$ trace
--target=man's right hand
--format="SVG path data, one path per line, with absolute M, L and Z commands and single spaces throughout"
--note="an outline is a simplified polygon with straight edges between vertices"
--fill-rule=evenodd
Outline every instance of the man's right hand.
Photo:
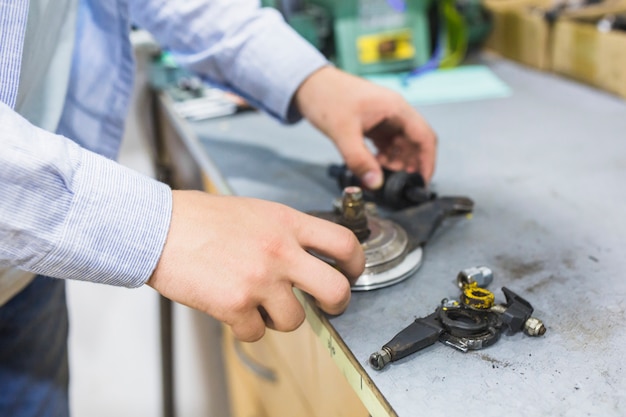
M 216 196 L 196 191 L 173 191 L 173 210 L 170 228 L 161 257 L 148 283 L 165 297 L 206 313 L 231 326 L 236 337 L 243 341 L 255 341 L 263 336 L 266 326 L 281 331 L 295 330 L 304 320 L 306 314 L 293 292 L 293 286 L 311 294 L 323 310 L 331 314 L 339 314 L 347 307 L 350 297 L 350 279 L 356 279 L 364 269 L 364 254 L 357 239 L 349 229 L 306 214 L 277 203 L 242 197 Z M 336 268 L 310 254 L 310 250 L 336 261 Z

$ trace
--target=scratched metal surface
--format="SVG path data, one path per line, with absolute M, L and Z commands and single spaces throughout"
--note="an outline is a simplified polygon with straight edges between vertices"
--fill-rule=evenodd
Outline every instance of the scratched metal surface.
M 579 84 L 494 59 L 489 65 L 515 92 L 510 98 L 455 104 L 427 106 L 420 109 L 440 136 L 438 167 L 433 184 L 440 195 L 466 194 L 477 202 L 473 218 L 447 222 L 426 247 L 424 264 L 414 276 L 395 286 L 367 293 L 355 293 L 346 313 L 330 321 L 399 416 L 501 415 L 626 416 L 626 273 L 626 102 Z M 202 146 L 216 163 L 236 193 L 279 201 L 302 210 L 326 209 L 338 191 L 333 181 L 326 176 L 326 165 L 341 161 L 335 149 L 306 123 L 286 128 L 260 114 L 246 114 L 233 118 L 196 123 L 193 128 L 200 134 Z M 490 349 L 464 354 L 439 344 L 376 372 L 367 365 L 367 357 L 417 317 L 429 314 L 441 299 L 458 295 L 453 279 L 461 268 L 485 264 L 496 272 L 492 287 L 498 301 L 504 301 L 499 287 L 506 286 L 528 299 L 549 329 L 544 338 L 531 338 L 520 334 L 504 337 Z

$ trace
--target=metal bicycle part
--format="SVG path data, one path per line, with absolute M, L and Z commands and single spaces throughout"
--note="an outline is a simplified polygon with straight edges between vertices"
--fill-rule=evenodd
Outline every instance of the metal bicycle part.
M 420 246 L 404 256 L 399 263 L 388 269 L 375 272 L 368 272 L 367 263 L 366 264 L 366 269 L 363 273 L 352 286 L 352 291 L 367 291 L 386 287 L 400 282 L 410 277 L 414 272 L 418 270 L 422 263 L 423 255 L 423 251 Z
M 401 281 L 407 278 L 421 266 L 423 252 L 420 247 L 408 252 L 408 236 L 402 228 L 392 221 L 376 217 L 368 217 L 369 236 L 361 242 L 365 255 L 365 268 L 363 273 L 352 286 L 353 291 L 365 291 L 385 287 Z
M 377 190 L 364 190 L 364 196 L 367 201 L 371 201 L 381 206 L 397 210 L 413 206 L 419 205 L 429 200 L 436 198 L 436 193 L 432 192 L 427 188 L 426 183 L 420 173 L 409 173 L 405 171 L 394 171 L 383 168 L 384 181 L 382 187 Z M 349 170 L 345 164 L 343 165 L 330 165 L 328 169 L 328 173 L 330 177 L 335 178 L 340 189 L 350 186 L 355 186 L 362 187 L 363 185 L 357 176 Z
M 423 245 L 430 239 L 438 228 L 447 217 L 468 214 L 472 212 L 474 204 L 472 200 L 466 197 L 441 197 L 428 201 L 417 207 L 412 207 L 389 214 L 387 218 L 393 221 L 405 229 L 409 238 L 409 248 L 411 248 Z
M 394 213 L 383 218 L 367 209 L 361 188 L 356 186 L 348 186 L 344 190 L 341 201 L 336 203 L 334 211 L 324 212 L 309 212 L 313 215 L 347 227 L 358 237 L 365 254 L 365 270 L 352 286 L 352 291 L 367 291 L 386 287 L 402 281 L 411 276 L 421 265 L 423 257 L 423 246 L 447 216 L 471 212 L 473 205 L 472 201 L 463 197 L 447 197 L 431 200 L 418 207 L 414 207 Z
M 470 350 L 479 350 L 492 345 L 500 338 L 500 332 L 493 328 L 480 335 L 469 337 L 462 337 L 449 334 L 442 334 L 439 341 L 446 345 L 454 348 L 464 353 Z
M 482 349 L 495 344 L 503 333 L 513 334 L 522 331 L 528 335 L 536 337 L 544 335 L 546 330 L 541 320 L 531 316 L 533 309 L 529 302 L 505 287 L 501 287 L 508 301 L 504 304 L 498 304 L 491 307 L 476 308 L 472 305 L 454 300 L 444 299 L 433 313 L 425 317 L 418 318 L 412 323 L 397 334 L 379 350 L 371 354 L 368 361 L 372 369 L 381 370 L 389 363 L 396 361 L 434 344 L 438 341 L 443 344 L 454 348 L 462 352 Z M 475 281 L 464 288 L 478 288 Z
M 446 331 L 440 335 L 439 341 L 447 345 L 455 348 L 463 352 L 470 350 L 478 350 L 492 345 L 499 339 L 502 323 L 498 314 L 490 311 L 480 311 L 464 305 L 454 308 L 449 308 L 439 307 L 439 322 Z

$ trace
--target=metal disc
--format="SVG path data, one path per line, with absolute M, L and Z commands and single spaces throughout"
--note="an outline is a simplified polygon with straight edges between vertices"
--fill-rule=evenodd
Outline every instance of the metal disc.
M 380 271 L 375 273 L 363 273 L 352 286 L 352 291 L 366 291 L 386 287 L 402 281 L 410 276 L 421 266 L 423 254 L 423 248 L 419 247 L 404 256 L 401 262 L 391 268 L 384 271 Z
M 408 237 L 404 229 L 392 221 L 371 216 L 368 220 L 368 226 L 371 232 L 369 237 L 362 244 L 365 253 L 366 261 L 365 270 L 352 287 L 353 291 L 365 291 L 385 287 L 397 283 L 407 278 L 421 265 L 422 255 L 421 246 L 407 254 L 408 242 Z

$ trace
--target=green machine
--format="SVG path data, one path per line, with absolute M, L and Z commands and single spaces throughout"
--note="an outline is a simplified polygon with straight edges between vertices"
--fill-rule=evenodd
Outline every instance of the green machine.
M 323 8 L 331 15 L 336 60 L 339 66 L 349 72 L 357 74 L 367 74 L 383 72 L 410 70 L 425 63 L 429 58 L 431 51 L 431 41 L 428 11 L 431 0 L 411 0 L 403 2 L 383 0 L 311 0 L 309 1 Z
M 432 50 L 428 16 L 431 0 L 294 0 L 265 0 L 262 4 L 280 9 L 288 23 L 315 46 L 334 59 L 339 67 L 349 72 L 360 75 L 385 72 L 410 70 L 427 62 Z
M 388 72 L 408 72 L 413 76 L 433 69 L 454 67 L 464 59 L 467 51 L 480 46 L 491 29 L 490 17 L 479 0 L 262 0 L 263 6 L 278 8 L 289 24 L 301 35 L 344 70 L 359 75 Z

